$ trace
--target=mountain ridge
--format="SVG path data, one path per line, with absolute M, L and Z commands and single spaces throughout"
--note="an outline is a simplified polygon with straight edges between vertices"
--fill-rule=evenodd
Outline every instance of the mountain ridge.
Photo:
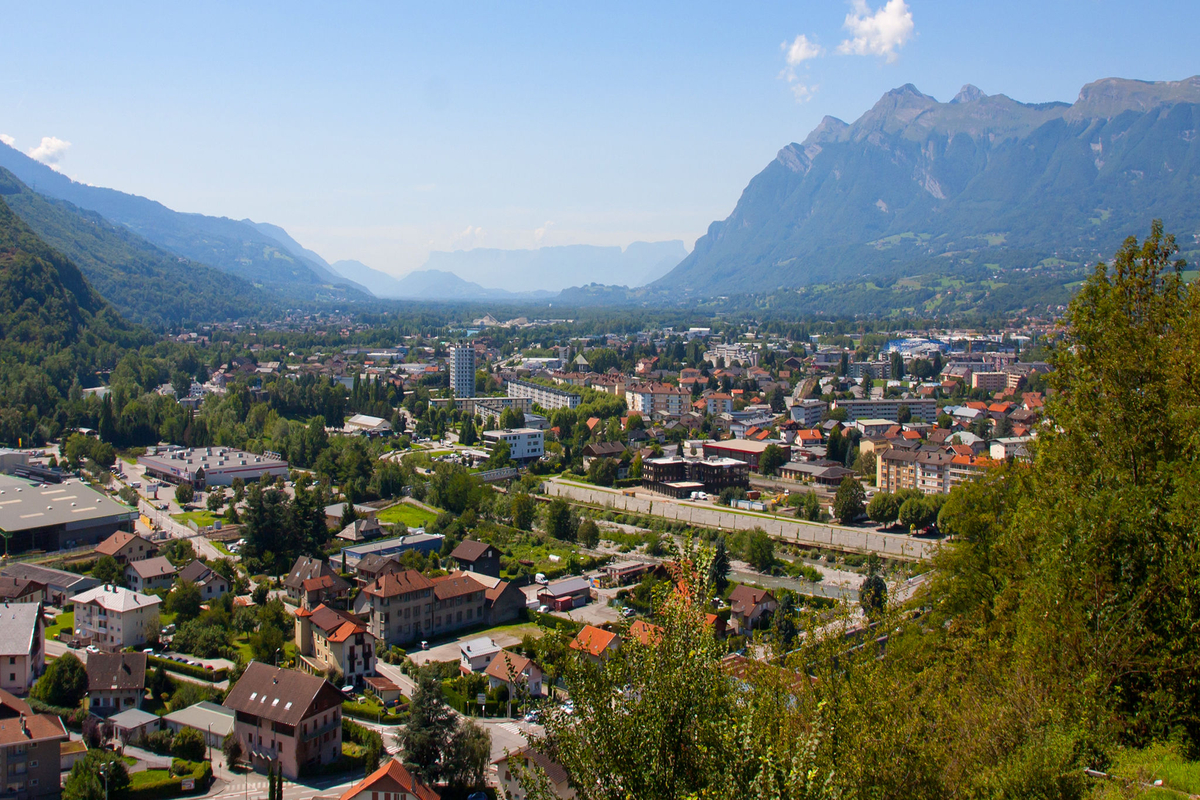
M 1200 228 L 1192 185 L 1200 174 L 1200 76 L 1181 81 L 1151 82 L 1108 78 L 1085 85 L 1075 103 L 1021 103 L 1003 95 L 988 95 L 968 83 L 951 102 L 941 103 L 908 84 L 889 91 L 851 125 L 828 116 L 800 143 L 787 144 L 748 184 L 728 218 L 712 223 L 691 254 L 650 288 L 705 296 L 760 291 L 884 275 L 894 277 L 951 268 L 988 266 L 1020 281 L 1017 271 L 1065 261 L 1078 265 L 1110 253 L 1125 236 L 1143 232 L 1152 217 L 1161 217 L 1186 247 Z

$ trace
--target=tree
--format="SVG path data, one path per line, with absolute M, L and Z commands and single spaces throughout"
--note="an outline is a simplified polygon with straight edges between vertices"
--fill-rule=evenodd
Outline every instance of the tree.
M 511 448 L 507 441 L 500 440 L 493 445 L 488 458 L 484 465 L 486 469 L 492 470 L 507 467 L 512 465 L 511 452 Z
M 251 596 L 254 603 L 258 606 L 265 606 L 269 600 L 270 596 L 270 587 L 264 582 L 255 586 Z
M 760 473 L 765 476 L 773 475 L 782 466 L 788 462 L 782 450 L 778 445 L 770 444 L 764 449 L 759 458 L 759 463 Z
M 170 696 L 174 689 L 174 684 L 171 678 L 167 674 L 164 666 L 160 663 L 148 679 L 148 688 L 153 698 L 158 699 L 164 699 Z
M 912 497 L 905 500 L 899 507 L 897 514 L 897 520 L 902 527 L 909 529 L 918 529 L 932 522 L 936 517 L 936 513 L 931 515 L 931 505 L 922 497 Z
M 175 613 L 177 624 L 192 620 L 199 616 L 203 600 L 199 587 L 193 582 L 182 580 L 177 583 L 164 602 L 164 609 L 169 613 Z
M 62 800 L 119 800 L 128 796 L 130 783 L 127 770 L 124 763 L 117 754 L 97 749 L 89 749 L 85 755 L 74 764 L 63 786 Z
M 400 747 L 402 763 L 413 775 L 426 784 L 432 784 L 441 780 L 444 774 L 443 755 L 447 750 L 456 727 L 456 716 L 443 700 L 440 678 L 433 671 L 424 671 L 419 675 L 417 688 L 411 700 L 409 721 L 402 733 L 396 737 L 396 743 Z
M 849 357 L 848 353 L 844 352 L 841 355 L 839 360 L 838 375 L 843 377 L 848 374 L 849 366 Z
M 280 631 L 275 626 L 265 626 L 250 636 L 250 646 L 254 659 L 263 663 L 274 664 L 276 660 L 276 652 L 282 650 L 285 643 L 284 638 Z
M 593 549 L 599 544 L 600 538 L 600 533 L 597 525 L 592 519 L 585 519 L 580 522 L 578 529 L 577 536 L 579 544 L 588 549 Z
M 866 507 L 866 514 L 872 520 L 881 525 L 890 525 L 898 519 L 900 505 L 894 495 L 889 492 L 877 492 Z
M 206 502 L 206 507 L 209 511 L 214 513 L 218 512 L 225 502 L 225 491 L 223 487 L 214 487 L 209 493 Z
M 834 498 L 833 507 L 834 514 L 842 524 L 850 524 L 864 513 L 865 491 L 859 481 L 850 475 L 846 475 L 843 479 Z
M 561 498 L 554 498 L 546 508 L 545 515 L 546 532 L 551 536 L 562 541 L 574 541 L 577 533 L 578 519 L 565 499 Z
M 526 492 L 519 492 L 513 496 L 511 507 L 512 524 L 516 529 L 530 531 L 534 518 L 536 509 L 533 499 Z
M 1012 420 L 1007 415 L 999 419 L 996 424 L 993 436 L 998 439 L 1012 437 L 1014 433 Z
M 867 576 L 860 590 L 860 606 L 869 619 L 875 620 L 886 608 L 887 584 L 879 574 L 879 557 L 872 552 L 868 557 L 867 564 Z
M 125 574 L 123 568 L 112 555 L 102 555 L 96 562 L 92 570 L 92 577 L 106 584 L 125 585 Z
M 755 528 L 750 534 L 746 547 L 745 560 L 755 569 L 764 573 L 770 571 L 776 564 L 774 540 L 764 531 L 760 528 Z
M 591 482 L 601 486 L 612 486 L 616 479 L 617 471 L 617 464 L 613 459 L 607 458 L 594 458 L 589 466 L 588 473 L 588 477 Z
M 196 762 L 205 760 L 206 754 L 206 745 L 204 736 L 192 728 L 184 727 L 175 735 L 172 746 L 172 756 L 185 760 Z
M 723 593 L 728 584 L 728 576 L 731 568 L 726 547 L 725 535 L 721 534 L 717 537 L 709 570 L 709 580 L 719 593 Z
M 224 755 L 227 767 L 231 767 L 237 763 L 241 758 L 243 754 L 242 744 L 234 732 L 231 732 L 224 737 L 222 744 L 222 751 Z
M 770 406 L 772 411 L 777 414 L 782 413 L 786 410 L 786 396 L 781 386 L 776 386 L 772 392 L 770 398 Z
M 343 530 L 353 524 L 359 517 L 354 503 L 348 498 L 343 504 L 343 509 L 340 521 L 340 525 Z
M 485 784 L 487 770 L 491 760 L 491 738 L 489 733 L 483 728 L 467 718 L 461 719 L 448 744 L 446 756 L 443 760 L 443 778 L 451 787 L 479 787 Z
M 901 403 L 898 408 L 897 413 L 897 423 L 905 424 L 911 421 L 912 417 L 911 411 L 908 405 Z
M 459 436 L 459 443 L 465 446 L 473 446 L 478 440 L 478 436 L 472 419 L 468 418 L 462 424 L 461 430 Z
M 189 483 L 180 483 L 176 488 L 174 494 L 175 502 L 182 506 L 193 502 L 195 492 L 193 486 Z
M 626 420 L 626 432 L 631 432 L 637 430 L 645 430 L 645 422 L 642 416 L 637 413 L 631 413 Z
M 48 664 L 44 673 L 35 683 L 30 692 L 31 696 L 49 705 L 70 708 L 78 707 L 86 694 L 88 682 L 86 669 L 76 656 L 68 652 Z

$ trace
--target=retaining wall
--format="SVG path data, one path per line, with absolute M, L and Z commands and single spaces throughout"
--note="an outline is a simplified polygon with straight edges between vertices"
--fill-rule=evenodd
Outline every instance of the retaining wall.
M 930 557 L 938 545 L 936 541 L 913 538 L 909 536 L 881 533 L 872 529 L 861 529 L 795 520 L 743 512 L 733 512 L 712 507 L 673 502 L 669 498 L 651 499 L 641 496 L 631 496 L 597 487 L 586 487 L 555 481 L 547 481 L 542 488 L 551 497 L 561 497 L 581 503 L 603 507 L 621 513 L 655 516 L 700 527 L 727 530 L 748 530 L 759 527 L 776 539 L 811 546 L 864 553 L 875 552 L 891 558 L 922 560 Z

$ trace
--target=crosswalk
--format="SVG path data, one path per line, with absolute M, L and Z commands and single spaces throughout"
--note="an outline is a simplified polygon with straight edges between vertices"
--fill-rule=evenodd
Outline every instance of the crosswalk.
M 508 722 L 506 723 L 501 723 L 498 727 L 506 731 L 519 736 L 524 737 L 526 736 L 525 732 L 514 722 Z

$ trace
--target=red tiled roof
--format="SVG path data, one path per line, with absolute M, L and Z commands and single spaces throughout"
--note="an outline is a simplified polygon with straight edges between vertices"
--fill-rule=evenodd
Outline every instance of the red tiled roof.
M 445 600 L 485 591 L 486 587 L 474 580 L 462 571 L 433 579 L 433 586 L 435 595 L 438 600 Z
M 506 650 L 502 650 L 493 657 L 485 670 L 485 674 L 500 681 L 509 682 L 520 679 L 525 670 L 534 664 L 531 660 L 521 655 Z
M 569 646 L 573 649 L 586 652 L 597 657 L 620 640 L 616 633 L 604 630 L 591 625 L 585 625 L 571 642 Z
M 345 792 L 339 800 L 362 800 L 373 797 L 384 796 L 380 793 L 389 793 L 398 798 L 402 793 L 415 795 L 420 800 L 440 800 L 440 795 L 432 789 L 421 783 L 405 769 L 401 763 L 394 759 L 390 759 L 369 776 Z
M 635 638 L 642 644 L 648 647 L 652 647 L 658 644 L 661 640 L 664 632 L 661 627 L 639 619 L 630 626 L 630 635 Z

